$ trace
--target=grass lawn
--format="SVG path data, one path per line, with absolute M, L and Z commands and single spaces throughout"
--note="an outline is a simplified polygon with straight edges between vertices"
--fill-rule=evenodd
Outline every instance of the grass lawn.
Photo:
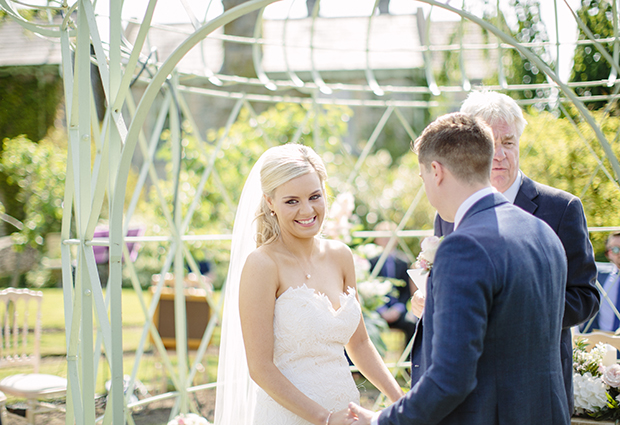
M 43 289 L 42 316 L 43 331 L 41 341 L 41 351 L 43 359 L 40 372 L 67 377 L 64 303 L 62 289 L 58 288 Z M 133 289 L 123 289 L 122 302 L 123 326 L 124 374 L 131 375 L 135 362 L 135 352 L 141 338 L 145 321 L 138 297 Z M 169 391 L 174 389 L 168 373 L 165 369 L 162 356 L 158 354 L 156 349 L 147 343 L 146 351 L 139 365 L 137 377 L 149 390 L 152 395 Z M 194 385 L 215 381 L 217 376 L 217 347 L 211 345 L 194 381 Z M 388 331 L 384 333 L 384 339 L 389 350 L 385 358 L 385 362 L 394 362 L 402 351 L 403 336 L 401 332 Z M 105 382 L 110 379 L 110 373 L 106 360 L 102 357 L 99 363 L 99 369 L 95 391 L 99 394 L 105 394 Z M 0 369 L 0 379 L 12 374 L 30 372 L 29 368 Z M 175 371 L 178 364 L 173 350 L 168 352 Z M 215 329 L 212 344 L 219 345 L 219 328 Z M 32 311 L 28 317 L 33 327 L 36 312 Z M 151 299 L 150 292 L 144 291 L 145 300 L 148 304 Z M 189 367 L 192 363 L 195 352 L 190 352 Z M 219 292 L 215 292 L 216 303 L 219 297 Z M 372 386 L 368 382 L 365 386 Z
M 67 372 L 66 359 L 66 346 L 63 292 L 61 288 L 44 288 L 42 306 L 42 334 L 40 343 L 42 359 L 40 372 L 66 377 Z M 138 296 L 133 289 L 123 289 L 122 296 L 122 307 L 124 366 L 124 374 L 131 374 L 134 364 L 136 351 L 142 336 L 145 320 Z M 147 342 L 146 351 L 138 370 L 138 378 L 148 387 L 155 385 L 162 390 L 171 386 L 162 364 L 163 360 Z M 206 382 L 216 379 L 217 364 L 217 358 L 208 358 L 205 362 L 205 370 L 196 378 Z M 110 373 L 106 362 L 102 359 L 99 365 L 100 369 L 97 380 L 96 389 L 97 393 L 104 393 L 104 382 L 109 379 Z M 31 371 L 30 367 L 0 369 L 0 379 L 16 373 L 27 373 Z M 30 329 L 33 329 L 36 318 L 36 307 L 33 303 L 30 308 L 28 320 Z M 151 299 L 151 294 L 147 291 L 143 292 L 147 306 Z M 173 350 L 170 354 L 172 363 L 176 368 L 176 361 Z M 213 340 L 220 340 L 216 334 Z M 215 331 L 219 334 L 219 329 Z

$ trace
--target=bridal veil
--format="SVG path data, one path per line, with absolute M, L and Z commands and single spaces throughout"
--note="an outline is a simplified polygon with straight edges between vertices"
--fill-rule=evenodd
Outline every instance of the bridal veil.
M 264 155 L 259 158 L 252 169 L 245 183 L 236 213 L 233 230 L 229 270 L 226 283 L 220 344 L 215 413 L 215 425 L 250 425 L 253 419 L 256 393 L 256 384 L 250 379 L 242 333 L 239 312 L 239 288 L 242 269 L 248 256 L 256 247 L 256 223 L 254 219 L 262 196 L 260 173 Z

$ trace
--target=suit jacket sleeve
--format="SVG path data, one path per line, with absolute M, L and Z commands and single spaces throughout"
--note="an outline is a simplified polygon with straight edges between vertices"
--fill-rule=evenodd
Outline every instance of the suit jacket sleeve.
M 592 246 L 589 239 L 586 221 L 582 205 L 578 198 L 574 198 L 568 204 L 559 225 L 557 232 L 567 255 L 568 267 L 568 274 L 565 304 L 565 312 L 563 318 L 563 328 L 569 328 L 580 324 L 588 320 L 596 314 L 599 308 L 600 296 L 595 284 L 597 273 Z
M 433 336 L 432 350 L 430 354 L 433 363 L 405 396 L 383 411 L 379 418 L 379 425 L 436 424 L 456 408 L 476 387 L 478 362 L 482 354 L 487 326 L 487 319 L 491 306 L 496 278 L 492 263 L 483 248 L 472 238 L 453 235 L 442 242 L 437 255 L 435 265 L 429 278 L 431 283 L 427 297 L 432 297 L 433 312 L 430 316 L 426 315 L 425 320 L 432 320 Z

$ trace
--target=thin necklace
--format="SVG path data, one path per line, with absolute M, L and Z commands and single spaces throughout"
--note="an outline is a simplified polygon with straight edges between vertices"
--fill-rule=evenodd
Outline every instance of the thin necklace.
M 312 277 L 310 273 L 305 272 L 302 267 L 298 257 L 294 254 L 292 252 L 284 241 L 282 241 L 282 242 L 291 256 L 293 256 L 298 264 L 300 269 L 304 273 L 304 277 L 308 280 Z M 310 254 L 310 258 L 312 258 L 312 255 L 314 247 L 314 240 L 313 242 L 312 249 Z

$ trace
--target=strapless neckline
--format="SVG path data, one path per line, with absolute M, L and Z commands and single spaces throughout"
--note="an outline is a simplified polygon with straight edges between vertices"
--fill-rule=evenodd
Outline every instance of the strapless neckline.
M 287 288 L 276 300 L 276 302 L 282 299 L 287 298 L 296 293 L 301 293 L 309 295 L 314 299 L 323 304 L 334 314 L 337 315 L 350 300 L 356 300 L 355 296 L 356 292 L 353 287 L 348 287 L 347 292 L 343 292 L 339 294 L 340 305 L 338 309 L 334 308 L 333 304 L 327 295 L 314 289 L 309 287 L 305 283 L 300 286 Z

